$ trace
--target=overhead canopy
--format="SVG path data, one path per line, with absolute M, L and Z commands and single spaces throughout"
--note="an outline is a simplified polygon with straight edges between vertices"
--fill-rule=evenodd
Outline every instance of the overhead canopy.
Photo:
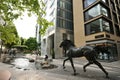
M 14 48 L 24 48 L 22 49 L 27 48 L 29 48 L 25 45 L 15 45 L 11 47 Z

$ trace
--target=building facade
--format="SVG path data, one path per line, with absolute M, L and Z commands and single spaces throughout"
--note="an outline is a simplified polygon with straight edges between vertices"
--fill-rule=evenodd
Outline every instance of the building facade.
M 44 0 L 46 5 L 46 7 L 45 9 L 47 13 L 46 12 L 45 18 L 54 23 L 54 26 L 49 26 L 44 36 L 42 36 L 41 41 L 41 50 L 43 55 L 47 54 L 55 58 L 63 57 L 64 55 L 62 49 L 59 48 L 59 45 L 61 41 L 67 38 L 73 41 L 77 47 L 80 47 L 85 45 L 96 46 L 94 45 L 106 46 L 108 50 L 111 53 L 100 53 L 98 58 L 100 59 L 107 60 L 116 60 L 120 59 L 120 1 L 118 0 Z
M 35 34 L 37 45 L 38 43 L 37 50 L 41 51 L 40 50 L 41 48 L 40 44 L 41 46 L 41 41 L 40 28 L 41 28 L 37 23 L 36 27 L 36 31 Z
M 120 59 L 120 1 L 118 0 L 73 0 L 73 4 L 74 28 L 74 41 L 77 46 L 77 47 L 87 45 L 96 46 L 94 45 L 107 46 L 107 48 L 110 53 L 111 54 L 104 53 L 100 53 L 99 56 L 100 59 L 108 60 L 108 56 L 109 56 L 109 60 L 115 60 Z
M 46 5 L 45 9 L 46 13 L 46 15 L 44 17 L 49 21 L 54 23 L 54 25 L 53 26 L 49 26 L 46 31 L 46 32 L 41 38 L 41 52 L 42 56 L 46 55 L 46 54 L 51 57 L 54 58 L 59 58 L 64 56 L 64 54 L 62 50 L 59 46 L 62 41 L 63 40 L 67 38 L 67 39 L 71 39 L 73 42 L 74 37 L 73 39 L 73 13 L 72 4 L 72 0 L 44 0 L 44 1 Z

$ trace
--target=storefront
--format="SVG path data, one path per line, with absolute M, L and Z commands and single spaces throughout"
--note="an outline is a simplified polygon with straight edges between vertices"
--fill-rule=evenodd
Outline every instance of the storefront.
M 115 43 L 103 42 L 99 43 L 91 44 L 86 44 L 90 46 L 94 46 L 98 45 L 102 47 L 103 49 L 103 51 L 98 54 L 98 59 L 103 60 L 113 61 L 118 60 L 118 56 L 117 47 Z

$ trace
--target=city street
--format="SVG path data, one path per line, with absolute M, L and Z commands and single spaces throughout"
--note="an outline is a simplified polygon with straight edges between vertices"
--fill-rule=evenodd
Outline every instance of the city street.
M 66 62 L 66 68 L 67 69 L 63 70 L 62 65 L 63 59 L 54 59 L 52 63 L 50 64 L 53 64 L 57 66 L 57 68 L 49 69 L 41 69 L 37 70 L 34 65 L 34 63 L 32 63 L 25 69 L 14 67 L 12 66 L 14 65 L 3 64 L 5 63 L 0 63 L 0 69 L 5 69 L 9 70 L 12 74 L 12 79 L 15 80 L 120 80 L 120 70 L 119 65 L 120 67 L 120 61 L 114 62 L 101 62 L 101 63 L 104 67 L 109 73 L 110 79 L 106 79 L 105 76 L 105 75 L 96 65 L 92 65 L 88 67 L 87 68 L 87 72 L 83 72 L 83 68 L 82 70 L 83 65 L 87 63 L 87 61 L 83 58 L 76 58 L 78 59 L 74 59 L 75 67 L 77 71 L 78 74 L 75 76 L 72 74 L 73 72 L 71 65 L 69 61 Z

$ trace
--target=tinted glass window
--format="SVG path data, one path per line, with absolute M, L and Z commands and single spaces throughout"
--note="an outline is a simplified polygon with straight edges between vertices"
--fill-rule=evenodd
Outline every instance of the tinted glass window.
M 112 33 L 112 31 L 109 31 L 112 29 L 110 25 L 110 22 L 107 21 L 103 19 L 100 19 L 96 20 L 92 22 L 85 25 L 85 34 L 88 35 L 95 33 L 102 32 L 103 31 L 107 32 Z
M 84 8 L 88 7 L 90 5 L 96 1 L 97 0 L 83 0 L 84 2 Z
M 86 21 L 95 17 L 99 15 L 103 15 L 109 17 L 108 14 L 109 16 L 109 11 L 104 7 L 99 4 L 97 5 L 85 12 L 84 17 L 85 15 L 85 21 Z

